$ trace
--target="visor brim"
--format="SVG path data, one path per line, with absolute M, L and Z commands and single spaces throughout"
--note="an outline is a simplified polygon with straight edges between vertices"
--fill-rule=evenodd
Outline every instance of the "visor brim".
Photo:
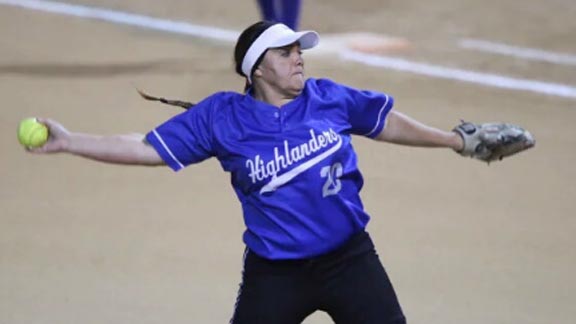
M 300 46 L 303 50 L 312 48 L 318 45 L 319 41 L 319 35 L 314 31 L 302 31 L 300 32 L 295 32 L 280 38 L 275 41 L 271 44 L 270 43 L 270 48 L 283 47 L 294 43 L 299 41 Z

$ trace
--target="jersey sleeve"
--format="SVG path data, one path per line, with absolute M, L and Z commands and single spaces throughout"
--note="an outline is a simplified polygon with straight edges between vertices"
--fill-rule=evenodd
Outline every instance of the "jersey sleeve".
M 214 101 L 213 97 L 209 97 L 188 110 L 180 114 L 175 116 L 153 129 L 146 135 L 146 139 L 160 155 L 167 165 L 175 171 L 177 171 L 191 164 L 200 162 L 214 155 L 211 121 L 212 106 Z
M 370 138 L 374 138 L 383 130 L 387 116 L 394 104 L 394 98 L 388 94 L 365 90 L 360 90 L 349 88 L 344 88 L 348 93 L 349 98 L 351 98 L 351 102 L 348 106 L 348 116 L 352 134 L 365 136 Z

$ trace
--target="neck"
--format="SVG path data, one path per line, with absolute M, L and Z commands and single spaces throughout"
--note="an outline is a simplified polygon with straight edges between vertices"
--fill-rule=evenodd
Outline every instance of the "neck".
M 261 95 L 257 94 L 254 96 L 256 100 L 262 101 L 279 108 L 288 103 L 292 101 L 295 98 L 285 97 L 281 97 L 273 95 L 265 95 L 267 94 Z
M 267 85 L 255 85 L 253 95 L 256 100 L 262 101 L 279 108 L 286 104 L 290 102 L 299 95 L 301 91 L 279 91 Z

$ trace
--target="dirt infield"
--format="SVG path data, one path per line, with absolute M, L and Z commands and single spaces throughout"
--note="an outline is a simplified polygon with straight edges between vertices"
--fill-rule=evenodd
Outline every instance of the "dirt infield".
M 239 207 L 228 178 L 214 159 L 175 174 L 167 168 L 142 168 L 105 165 L 65 155 L 31 156 L 18 145 L 15 131 L 19 119 L 31 116 L 52 117 L 74 131 L 108 134 L 146 132 L 178 110 L 141 100 L 135 91 L 135 86 L 166 97 L 196 100 L 218 90 L 241 90 L 242 80 L 233 73 L 230 43 L 215 41 L 0 5 L 1 188 L 0 192 L 0 324 L 90 323 L 228 323 L 240 280 L 243 225 Z M 365 181 L 363 200 L 372 217 L 369 227 L 410 323 L 524 324 L 570 324 L 576 317 L 576 249 L 576 98 L 492 87 L 380 68 L 313 53 L 305 57 L 308 76 L 326 77 L 357 87 L 384 91 L 396 97 L 396 109 L 439 128 L 449 129 L 462 118 L 475 121 L 511 121 L 532 130 L 538 146 L 525 154 L 488 166 L 443 150 L 424 150 L 380 144 L 361 138 L 354 139 Z M 576 67 L 463 49 L 457 45 L 460 39 L 475 38 L 576 55 L 576 5 L 570 0 L 523 1 L 520 9 L 517 1 L 441 0 L 433 8 L 421 1 L 364 1 L 320 0 L 304 2 L 301 28 L 313 28 L 326 35 L 353 32 L 369 32 L 408 40 L 412 46 L 392 55 L 417 62 L 576 87 Z M 69 3 L 97 6 L 239 31 L 259 18 L 254 1 L 199 1 L 169 0 L 76 0 Z M 325 314 L 316 313 L 304 323 L 332 323 Z

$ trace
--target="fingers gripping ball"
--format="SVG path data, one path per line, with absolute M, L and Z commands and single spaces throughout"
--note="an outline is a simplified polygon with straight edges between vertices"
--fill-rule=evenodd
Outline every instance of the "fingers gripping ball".
M 28 118 L 21 121 L 18 130 L 18 139 L 21 144 L 26 147 L 33 148 L 41 147 L 45 144 L 48 139 L 49 133 L 48 128 L 44 124 L 40 123 L 34 118 Z
M 476 124 L 468 122 L 463 122 L 452 130 L 461 136 L 464 142 L 464 146 L 462 150 L 458 152 L 463 156 L 472 157 L 482 161 L 490 163 L 492 161 L 501 160 L 505 157 L 519 153 L 532 147 L 536 144 L 532 135 L 527 131 L 516 125 L 505 123 L 490 123 Z

